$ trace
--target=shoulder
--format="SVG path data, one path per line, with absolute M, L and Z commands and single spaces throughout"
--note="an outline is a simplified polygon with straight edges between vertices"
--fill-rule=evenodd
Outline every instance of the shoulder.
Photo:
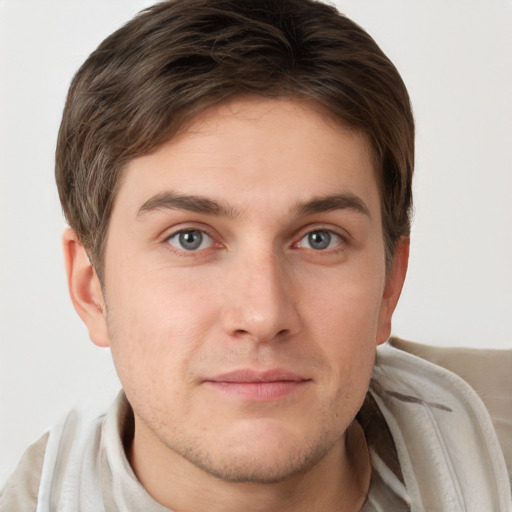
M 402 340 L 398 338 L 391 338 L 389 344 L 400 350 L 414 355 L 450 371 L 462 378 L 477 394 L 487 409 L 494 427 L 506 460 L 509 473 L 512 480 L 512 349 L 488 349 L 457 347 L 436 347 Z
M 98 415 L 92 411 L 80 410 L 72 410 L 58 423 L 26 450 L 14 472 L 7 481 L 0 495 L 0 512 L 13 512 L 35 510 L 41 511 L 68 510 L 67 504 L 75 503 L 83 490 L 92 498 L 99 496 L 99 458 L 101 443 L 101 435 L 104 415 Z M 78 487 L 75 482 L 81 482 Z M 82 510 L 79 506 L 76 510 Z
M 510 484 L 507 472 L 510 468 L 511 417 L 510 352 L 472 349 L 443 349 L 391 339 L 389 343 L 379 348 L 371 387 L 371 391 L 383 413 L 393 436 L 408 488 L 426 509 L 466 510 L 462 503 L 471 503 L 475 510 L 510 510 Z
M 46 448 L 49 436 L 49 432 L 47 432 L 37 441 L 26 449 L 15 470 L 6 482 L 4 487 L 0 493 L 0 512 L 8 512 L 35 510 L 37 505 L 37 499 Z

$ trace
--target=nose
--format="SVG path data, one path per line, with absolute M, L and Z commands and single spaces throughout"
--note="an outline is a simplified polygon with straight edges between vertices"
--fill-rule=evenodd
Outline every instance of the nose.
M 225 281 L 228 296 L 223 313 L 222 321 L 225 332 L 231 337 L 250 340 L 259 343 L 265 343 L 289 337 L 297 332 L 300 328 L 300 317 L 293 291 L 293 277 L 279 257 L 269 251 L 268 254 L 251 255 L 247 257 L 240 257 L 231 267 Z

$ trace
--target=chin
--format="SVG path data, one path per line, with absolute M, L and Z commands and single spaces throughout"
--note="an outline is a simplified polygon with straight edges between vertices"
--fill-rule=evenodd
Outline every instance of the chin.
M 291 455 L 279 453 L 277 457 L 267 453 L 264 457 L 243 456 L 231 457 L 226 460 L 222 458 L 221 460 L 205 458 L 190 461 L 203 471 L 212 476 L 223 481 L 233 483 L 245 483 L 268 484 L 282 482 L 309 471 L 313 467 L 325 456 L 325 453 L 299 453 Z
M 329 436 L 313 436 L 308 440 L 294 438 L 289 432 L 272 433 L 259 431 L 250 436 L 244 435 L 243 439 L 237 436 L 226 436 L 226 440 L 229 444 L 225 446 L 216 444 L 214 448 L 204 449 L 193 447 L 181 454 L 191 463 L 206 473 L 225 482 L 238 483 L 253 483 L 266 484 L 282 482 L 307 472 L 319 463 L 333 449 L 340 437 L 333 439 Z

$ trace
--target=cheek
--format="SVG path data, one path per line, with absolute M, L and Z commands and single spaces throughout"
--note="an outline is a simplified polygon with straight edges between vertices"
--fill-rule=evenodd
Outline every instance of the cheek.
M 125 325 L 129 325 L 137 331 L 143 328 L 151 332 L 157 332 L 172 329 L 176 336 L 184 335 L 194 327 L 200 326 L 203 321 L 207 323 L 213 316 L 215 303 L 212 299 L 212 287 L 211 279 L 207 279 L 191 269 L 177 269 L 153 268 L 145 270 L 139 266 L 137 270 L 128 274 L 119 271 L 109 283 L 107 300 L 112 313 L 118 318 L 122 318 Z M 129 274 L 129 279 L 123 276 Z
M 172 384 L 172 378 L 166 384 L 167 376 L 176 375 L 185 378 L 186 368 L 218 317 L 217 307 L 211 296 L 189 279 L 157 273 L 158 279 L 143 271 L 129 279 L 111 279 L 106 290 L 108 327 L 111 343 L 112 354 L 122 383 L 142 383 L 144 387 L 155 386 L 157 382 L 165 386 Z
M 309 311 L 310 321 L 317 325 L 316 331 L 324 331 L 332 336 L 350 337 L 356 339 L 365 339 L 376 332 L 382 298 L 384 278 L 380 279 L 378 273 L 356 273 L 349 270 L 330 276 L 322 281 L 323 286 L 310 287 L 307 282 L 303 284 L 303 303 L 302 308 L 305 312 Z M 314 293 L 306 293 L 307 288 L 318 290 Z M 322 280 L 316 278 L 316 285 Z
M 331 279 L 328 286 L 323 286 L 323 292 L 312 298 L 309 308 L 304 307 L 303 311 L 308 311 L 308 324 L 326 361 L 329 361 L 338 380 L 356 388 L 369 379 L 373 365 L 377 343 L 378 323 L 383 288 L 380 284 L 379 273 L 370 274 L 340 273 L 337 279 Z

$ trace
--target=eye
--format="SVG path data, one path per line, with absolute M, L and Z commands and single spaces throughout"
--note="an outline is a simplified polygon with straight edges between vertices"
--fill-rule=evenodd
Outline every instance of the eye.
M 311 231 L 301 238 L 298 244 L 299 247 L 320 251 L 333 248 L 341 244 L 343 240 L 340 236 L 333 232 L 328 230 L 321 229 L 319 230 Z
M 195 251 L 212 247 L 213 241 L 211 237 L 203 231 L 194 229 L 188 230 L 181 230 L 170 236 L 167 240 L 169 244 L 178 249 L 188 251 Z

